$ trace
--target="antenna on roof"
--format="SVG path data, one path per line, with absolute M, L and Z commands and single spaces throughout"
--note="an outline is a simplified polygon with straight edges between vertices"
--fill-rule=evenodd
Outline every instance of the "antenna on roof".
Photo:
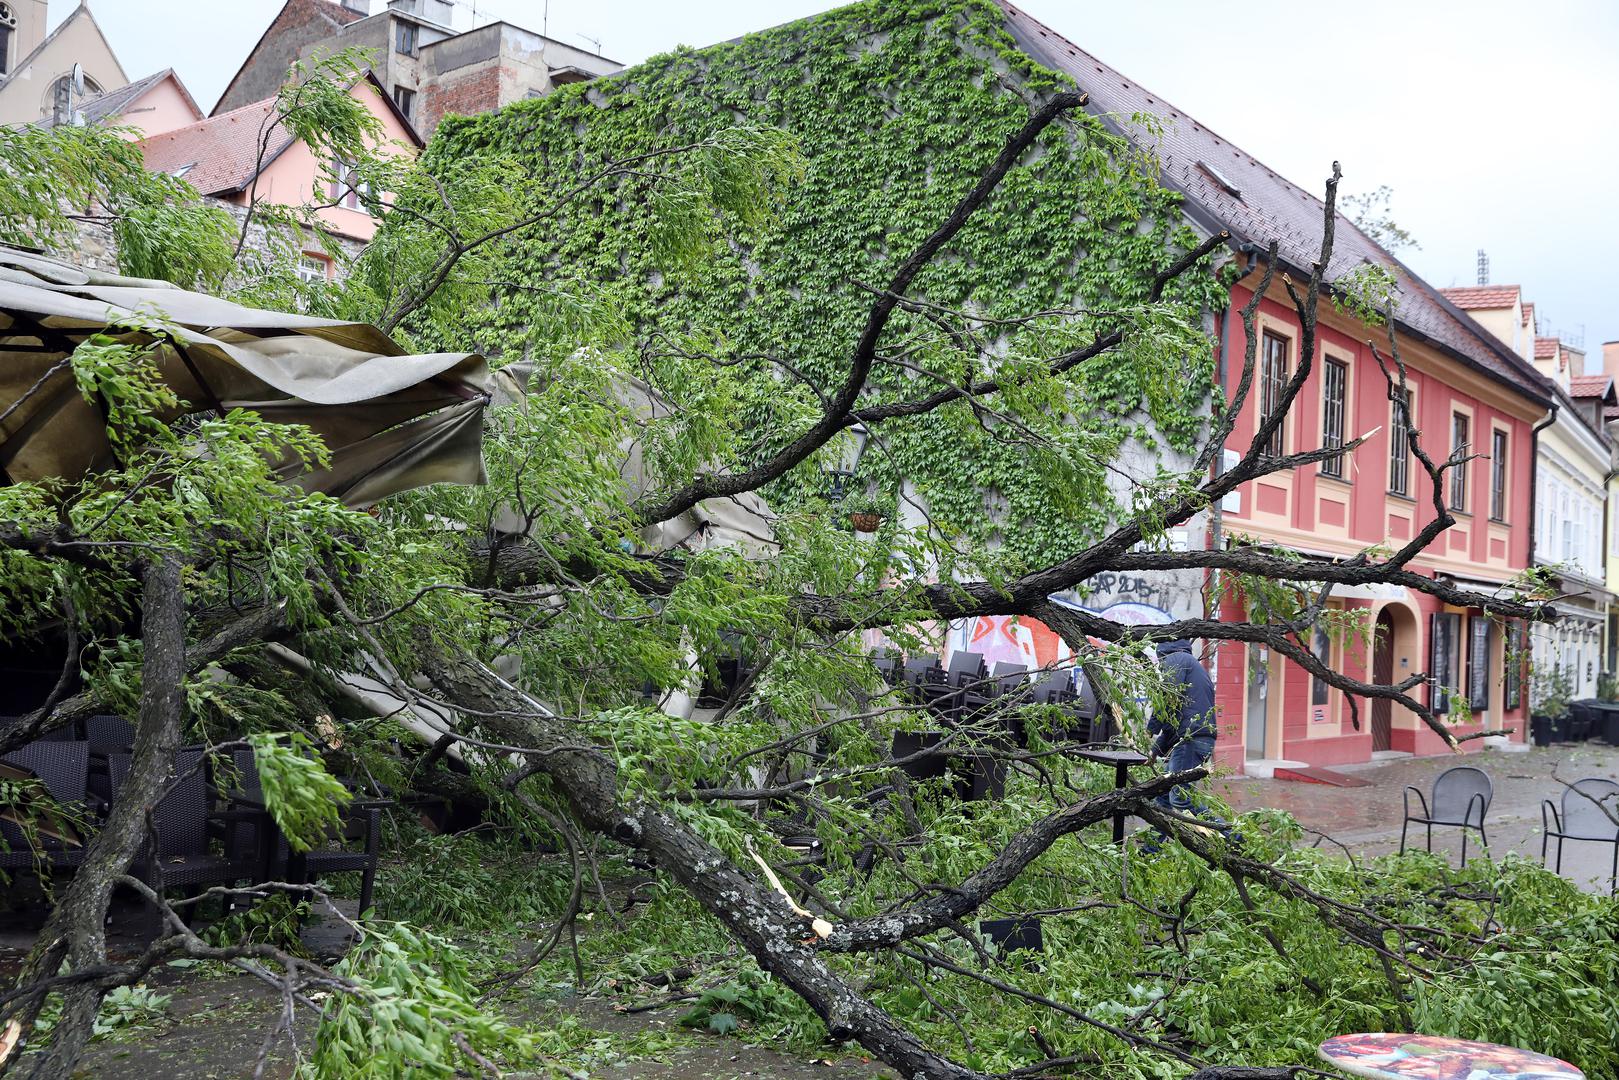
M 576 36 L 592 44 L 595 48 L 596 55 L 601 55 L 601 48 L 602 44 L 601 39 L 591 37 L 588 35 L 576 32 Z
M 1477 284 L 1481 286 L 1488 285 L 1490 276 L 1489 257 L 1484 249 L 1477 249 Z

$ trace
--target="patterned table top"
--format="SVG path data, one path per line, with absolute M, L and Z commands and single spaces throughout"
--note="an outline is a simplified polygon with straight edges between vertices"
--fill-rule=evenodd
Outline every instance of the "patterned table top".
M 1327 1062 L 1347 1072 L 1374 1080 L 1577 1080 L 1585 1080 L 1581 1070 L 1564 1061 L 1542 1054 L 1502 1045 L 1437 1036 L 1390 1033 L 1340 1035 L 1321 1044 L 1319 1054 Z

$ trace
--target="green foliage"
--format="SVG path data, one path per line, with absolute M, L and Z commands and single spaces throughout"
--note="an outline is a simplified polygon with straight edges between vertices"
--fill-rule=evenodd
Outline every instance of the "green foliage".
M 1385 184 L 1370 192 L 1344 196 L 1341 200 L 1343 211 L 1368 237 L 1390 252 L 1398 252 L 1405 248 L 1420 249 L 1420 245 L 1411 233 L 1397 224 L 1391 214 L 1392 189 Z
M 521 1061 L 531 1058 L 536 1046 L 532 1035 L 480 1009 L 464 958 L 448 941 L 399 923 L 372 924 L 335 970 L 360 983 L 360 992 L 334 997 L 323 1014 L 313 1050 L 300 1075 L 312 1078 L 340 1076 L 357 1080 L 403 1080 L 407 1077 L 454 1077 L 459 1069 L 476 1070 L 476 1060 L 466 1048 L 480 1056 Z
M 101 1010 L 93 1023 L 93 1038 L 119 1038 L 128 1037 L 157 1024 L 167 1017 L 171 997 L 141 985 L 115 987 L 103 998 Z
M 698 467 L 749 463 L 798 433 L 820 407 L 815 393 L 772 361 L 780 356 L 814 386 L 829 390 L 841 379 L 876 286 L 946 216 L 1029 113 L 1024 97 L 1061 89 L 1062 79 L 1031 64 L 1003 33 L 999 10 L 978 0 L 911 0 L 854 6 L 717 47 L 660 56 L 623 76 L 442 126 L 423 163 L 444 184 L 490 160 L 511 161 L 532 178 L 519 194 L 523 212 L 543 220 L 487 259 L 497 302 L 451 324 L 412 323 L 424 341 L 449 342 L 470 332 L 486 351 L 534 357 L 543 372 L 575 351 L 577 337 L 542 334 L 549 294 L 599 296 L 640 334 L 653 333 L 652 370 L 679 412 L 645 432 L 657 482 L 675 486 Z M 1108 519 L 1108 464 L 1149 413 L 1162 438 L 1183 449 L 1198 428 L 1213 369 L 1199 314 L 1220 286 L 1195 274 L 1162 305 L 1143 304 L 1149 277 L 1189 241 L 1175 195 L 1153 181 L 1150 164 L 1090 116 L 1077 115 L 1049 133 L 910 291 L 943 308 L 970 308 L 997 349 L 994 370 L 1019 384 L 998 403 L 1031 438 L 959 405 L 884 428 L 862 465 L 862 481 L 893 492 L 905 476 L 929 508 L 937 536 L 953 537 L 980 567 L 1042 564 L 1074 551 Z M 978 373 L 922 314 L 899 312 L 884 340 L 905 362 L 879 364 L 868 401 L 912 396 Z M 1117 327 L 1125 342 L 1116 358 L 1050 378 L 1043 361 Z M 774 487 L 774 504 L 795 507 L 824 491 L 823 463 L 814 459 Z M 680 158 L 680 176 L 659 169 L 612 173 L 612 165 L 678 145 L 701 148 Z M 580 197 L 559 203 L 553 172 L 561 162 L 576 176 L 609 175 Z M 1001 522 L 986 519 L 983 491 L 1006 502 Z M 413 227 L 396 212 L 388 228 Z
M 688 1011 L 678 1019 L 682 1025 L 706 1030 L 718 1035 L 741 1034 L 743 1022 L 770 1024 L 774 1035 L 780 1038 L 784 1027 L 791 1029 L 791 1035 L 801 1038 L 812 1031 L 824 1030 L 819 1020 L 800 997 L 757 967 L 749 965 L 741 968 L 736 978 L 701 993 Z
M 307 737 L 297 731 L 281 736 L 269 732 L 248 735 L 267 808 L 294 851 L 303 852 L 318 844 L 340 826 L 343 812 L 353 797 L 342 783 L 328 773 Z

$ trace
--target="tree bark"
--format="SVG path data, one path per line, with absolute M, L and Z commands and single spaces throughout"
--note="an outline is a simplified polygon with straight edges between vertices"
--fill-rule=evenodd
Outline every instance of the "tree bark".
M 178 557 L 169 554 L 147 567 L 144 577 L 142 627 L 143 658 L 140 709 L 129 776 L 116 796 L 104 827 L 92 839 L 84 861 L 49 918 L 26 961 L 16 985 L 25 986 L 54 974 L 64 962 L 73 970 L 102 966 L 106 963 L 105 918 L 115 884 L 138 853 L 147 836 L 147 814 L 167 785 L 184 726 L 185 612 Z M 99 982 L 89 981 L 63 989 L 63 1012 L 44 1051 L 26 1062 L 21 1075 L 30 1080 L 50 1080 L 71 1075 L 89 1037 L 105 990 Z M 7 1028 L 16 1023 L 19 1036 L 10 1053 L 0 1060 L 0 1076 L 16 1063 L 44 1001 L 42 994 L 22 997 L 8 1011 Z

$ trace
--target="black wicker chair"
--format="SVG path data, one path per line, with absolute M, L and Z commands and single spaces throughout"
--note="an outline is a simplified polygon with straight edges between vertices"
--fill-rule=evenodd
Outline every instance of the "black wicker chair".
M 293 853 L 284 836 L 265 821 L 244 820 L 232 826 L 231 844 L 236 848 L 238 858 L 259 860 L 272 874 L 284 873 L 289 881 L 306 884 L 335 873 L 360 873 L 359 913 L 371 908 L 379 850 L 381 801 L 363 800 L 346 814 L 341 833 L 330 836 L 325 845 L 303 853 Z M 233 776 L 228 785 L 221 785 L 221 793 L 227 800 L 251 807 L 264 806 L 262 787 L 252 750 L 241 750 L 232 753 Z M 260 845 L 273 842 L 273 850 L 267 852 Z M 346 846 L 351 842 L 361 845 L 357 850 Z
M 109 756 L 115 754 L 129 754 L 133 748 L 135 729 L 133 724 L 119 716 L 102 714 L 90 717 L 83 723 L 90 750 L 90 772 L 89 783 L 91 793 L 103 803 L 111 803 L 111 785 L 108 763 Z
M 25 745 L 4 756 L 5 762 L 27 770 L 39 779 L 54 801 L 61 805 L 70 819 L 87 823 L 94 815 L 92 802 L 88 794 L 88 744 L 82 741 L 39 740 Z M 83 864 L 85 844 L 74 845 L 53 837 L 38 835 L 38 852 L 30 845 L 23 827 L 9 821 L 0 821 L 0 833 L 4 838 L 6 851 L 0 852 L 0 869 L 27 869 L 34 866 L 39 855 L 53 868 L 74 867 Z
M 223 855 L 213 853 L 210 842 L 210 820 L 243 820 L 260 816 L 254 812 L 230 813 L 211 812 L 202 748 L 183 749 L 175 755 L 173 773 L 167 791 L 150 814 L 154 833 L 142 854 L 134 862 L 131 873 L 160 895 L 172 889 L 233 884 L 253 878 L 259 868 L 253 861 L 240 858 L 228 848 Z M 115 798 L 125 781 L 130 767 L 130 755 L 120 753 L 108 755 L 110 787 Z M 155 907 L 151 913 L 153 936 L 162 933 L 162 915 Z

